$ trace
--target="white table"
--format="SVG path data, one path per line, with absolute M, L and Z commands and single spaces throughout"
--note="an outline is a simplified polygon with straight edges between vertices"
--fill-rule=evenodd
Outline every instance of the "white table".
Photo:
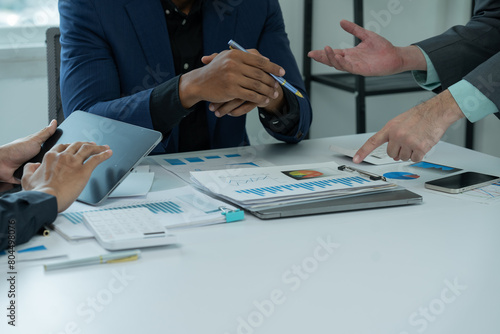
M 0 333 L 201 333 L 227 334 L 242 333 L 387 333 L 391 334 L 414 333 L 500 333 L 500 205 L 464 201 L 424 189 L 422 180 L 408 181 L 408 188 L 424 196 L 424 203 L 420 205 L 263 221 L 249 215 L 242 222 L 189 229 L 176 232 L 180 242 L 179 246 L 144 250 L 141 260 L 120 264 L 98 265 L 48 272 L 44 272 L 41 261 L 18 263 L 17 287 L 17 327 L 7 326 L 6 266 L 2 264 Z M 328 151 L 331 143 L 346 140 L 359 141 L 367 137 L 358 135 L 305 141 L 297 145 L 278 144 L 250 147 L 257 156 L 277 164 L 291 164 L 335 160 L 340 163 L 350 163 L 349 159 Z M 433 162 L 483 172 L 500 174 L 500 159 L 440 142 L 427 158 Z M 71 259 L 103 253 L 94 240 L 66 245 Z M 179 186 L 179 180 L 174 177 L 155 181 L 154 189 Z M 362 164 L 363 169 L 376 171 L 380 168 Z

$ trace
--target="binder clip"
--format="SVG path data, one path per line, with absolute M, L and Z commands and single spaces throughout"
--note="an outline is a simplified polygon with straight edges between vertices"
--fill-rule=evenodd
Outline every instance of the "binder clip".
M 239 209 L 231 210 L 224 207 L 219 207 L 220 211 L 221 209 L 221 214 L 225 216 L 226 220 L 226 223 L 229 223 L 241 220 L 245 219 L 244 218 L 244 211 Z

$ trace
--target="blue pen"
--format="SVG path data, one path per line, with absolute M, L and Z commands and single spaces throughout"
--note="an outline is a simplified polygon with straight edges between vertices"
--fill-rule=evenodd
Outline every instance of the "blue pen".
M 298 96 L 302 98 L 303 98 L 303 96 L 300 91 L 299 91 L 285 80 L 284 78 L 276 76 L 270 73 L 269 73 L 276 81 L 293 93 Z M 248 52 L 248 51 L 239 45 L 239 44 L 232 40 L 231 39 L 228 43 L 228 44 L 231 49 L 236 49 L 244 52 Z

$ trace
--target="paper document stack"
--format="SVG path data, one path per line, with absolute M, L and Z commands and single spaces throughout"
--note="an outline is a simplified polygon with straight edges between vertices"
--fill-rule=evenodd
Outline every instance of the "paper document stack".
M 108 200 L 109 204 L 97 207 L 76 202 L 67 210 L 59 215 L 51 226 L 64 237 L 70 240 L 90 238 L 94 235 L 83 225 L 83 214 L 88 212 L 140 208 L 145 208 L 157 215 L 159 220 L 163 226 L 171 230 L 178 228 L 208 225 L 234 221 L 243 219 L 242 213 L 232 206 L 203 194 L 190 186 L 155 192 L 150 192 L 145 199 L 138 200 L 134 198 L 117 200 L 116 201 Z
M 338 169 L 339 165 L 333 162 L 302 165 L 294 165 L 239 169 L 229 169 L 213 171 L 191 172 L 191 177 L 194 185 L 206 192 L 217 196 L 236 204 L 241 207 L 249 210 L 258 208 L 275 206 L 339 196 L 347 196 L 394 189 L 397 185 L 381 180 L 374 180 L 360 174 Z

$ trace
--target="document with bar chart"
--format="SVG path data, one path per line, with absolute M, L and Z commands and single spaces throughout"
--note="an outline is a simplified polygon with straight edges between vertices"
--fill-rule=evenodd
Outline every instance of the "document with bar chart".
M 393 189 L 397 185 L 381 180 L 373 180 L 361 174 L 338 170 L 339 165 L 334 162 L 316 164 L 280 166 L 240 169 L 229 169 L 213 171 L 191 172 L 192 182 L 202 189 L 245 208 L 252 208 L 296 202 L 312 199 L 326 198 L 336 196 L 345 196 L 363 193 Z
M 162 167 L 176 175 L 188 183 L 190 183 L 190 171 L 204 171 L 226 169 L 238 169 L 273 166 L 273 164 L 268 161 L 261 159 L 255 159 L 255 154 L 241 152 L 241 153 L 203 155 L 204 154 L 186 154 L 176 155 L 168 158 L 160 157 L 155 159 Z
M 92 238 L 93 234 L 83 225 L 83 213 L 91 211 L 100 211 L 139 208 L 146 208 L 158 216 L 159 220 L 166 228 L 171 229 L 186 227 L 199 226 L 226 222 L 225 217 L 220 210 L 230 211 L 236 208 L 223 202 L 206 195 L 189 186 L 179 188 L 148 193 L 147 198 L 141 200 L 133 199 L 122 199 L 114 201 L 109 201 L 109 204 L 96 207 L 76 202 L 67 210 L 59 215 L 53 224 L 54 229 L 67 239 L 72 240 Z

